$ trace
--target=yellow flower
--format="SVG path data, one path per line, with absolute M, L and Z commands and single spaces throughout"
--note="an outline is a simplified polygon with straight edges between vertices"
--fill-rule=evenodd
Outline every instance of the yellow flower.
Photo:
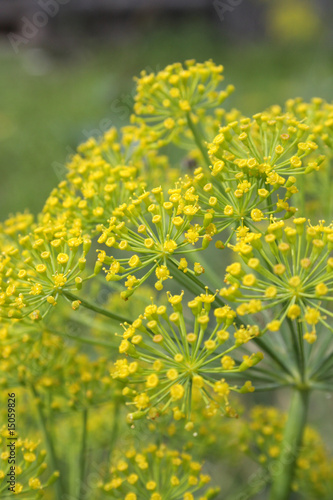
M 179 399 L 183 398 L 185 391 L 182 385 L 178 384 L 176 384 L 171 387 L 170 392 L 171 396 L 173 401 L 179 400 Z
M 290 319 L 294 319 L 293 320 L 297 318 L 301 315 L 301 311 L 300 307 L 296 304 L 292 305 L 291 305 L 288 310 L 287 315 Z

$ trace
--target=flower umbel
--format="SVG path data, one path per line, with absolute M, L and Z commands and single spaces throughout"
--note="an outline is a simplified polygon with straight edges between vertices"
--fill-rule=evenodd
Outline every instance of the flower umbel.
M 246 118 L 230 123 L 226 126 L 221 128 L 220 134 L 215 137 L 209 148 L 209 154 L 213 162 L 219 160 L 225 162 L 229 171 L 237 173 L 241 172 L 250 177 L 257 177 L 263 179 L 265 183 L 273 186 L 277 184 L 283 185 L 286 181 L 284 176 L 306 174 L 318 169 L 324 158 L 311 155 L 318 147 L 311 132 L 310 127 L 288 114 L 276 116 L 267 112 L 254 115 L 253 119 Z
M 210 488 L 202 491 L 210 481 L 210 476 L 201 472 L 202 464 L 193 460 L 190 454 L 170 449 L 164 444 L 159 446 L 152 444 L 147 447 L 138 451 L 134 448 L 129 448 L 117 462 L 114 461 L 110 470 L 111 474 L 110 481 L 99 486 L 112 498 L 126 500 L 200 500 L 209 500 L 215 498 L 219 492 L 219 488 Z
M 156 74 L 143 71 L 137 81 L 137 94 L 135 98 L 134 114 L 131 121 L 141 124 L 141 134 L 149 141 L 160 147 L 171 141 L 177 141 L 181 136 L 182 140 L 191 138 L 192 133 L 188 134 L 188 117 L 196 123 L 200 122 L 209 109 L 215 109 L 233 92 L 234 88 L 231 84 L 224 91 L 219 91 L 218 87 L 223 78 L 223 66 L 214 64 L 211 60 L 204 63 L 197 63 L 191 60 L 185 62 L 185 66 L 179 63 L 172 64 Z
M 165 280 L 172 277 L 170 261 L 179 269 L 185 271 L 177 257 L 185 255 L 189 252 L 193 252 L 193 246 L 202 239 L 202 247 L 207 247 L 212 239 L 207 225 L 192 222 L 198 211 L 197 196 L 190 190 L 182 186 L 169 189 L 167 202 L 165 199 L 162 187 L 154 188 L 151 193 L 146 192 L 135 199 L 130 200 L 130 203 L 122 204 L 115 212 L 115 216 L 109 220 L 109 227 L 104 227 L 98 242 L 109 248 L 116 249 L 111 256 L 107 255 L 105 250 L 99 251 L 98 260 L 99 270 L 106 264 L 110 267 L 105 269 L 107 281 L 117 281 L 127 277 L 125 284 L 128 290 L 122 295 L 127 299 L 151 274 L 155 273 L 157 279 L 156 288 L 161 291 Z M 130 253 L 129 257 L 116 257 L 117 251 L 119 256 Z M 147 267 L 146 274 L 142 275 L 141 271 Z
M 306 218 L 294 218 L 292 222 L 288 227 L 284 221 L 271 222 L 264 237 L 259 233 L 245 232 L 233 249 L 241 256 L 243 263 L 235 263 L 227 267 L 227 274 L 225 280 L 229 286 L 221 289 L 220 294 L 230 300 L 243 303 L 237 308 L 237 313 L 241 316 L 267 310 L 272 311 L 271 321 L 266 325 L 265 330 L 278 331 L 285 319 L 305 323 L 309 328 L 304 335 L 305 340 L 312 344 L 316 339 L 316 325 L 320 323 L 333 332 L 333 328 L 326 322 L 326 316 L 332 317 L 332 312 L 327 308 L 323 306 L 323 302 L 332 300 L 333 259 L 330 255 L 333 248 L 333 226 L 324 226 L 324 221 L 314 226 L 310 224 L 306 225 Z
M 41 225 L 33 224 L 30 229 L 29 233 L 19 236 L 18 241 L 11 240 L 6 237 L 2 245 L 2 252 L 0 256 L 0 316 L 4 318 L 22 318 L 29 315 L 32 320 L 38 320 L 45 316 L 52 307 L 56 305 L 59 296 L 68 290 L 80 289 L 84 280 L 81 276 L 86 264 L 86 257 L 91 245 L 91 241 L 89 237 L 82 236 L 80 230 L 74 235 L 68 231 L 64 224 L 53 226 L 49 224 Z
M 206 293 L 194 298 L 188 304 L 193 320 L 187 326 L 182 307 L 183 294 L 168 297 L 173 310 L 170 315 L 167 307 L 153 304 L 145 308 L 145 313 L 130 325 L 126 325 L 119 351 L 133 358 L 131 363 L 126 358 L 119 359 L 115 364 L 113 376 L 129 384 L 123 391 L 124 395 L 131 396 L 137 411 L 129 415 L 129 421 L 145 415 L 153 417 L 172 407 L 175 419 L 191 417 L 193 391 L 197 392 L 205 404 L 209 405 L 217 398 L 220 402 L 221 411 L 225 414 L 234 415 L 228 399 L 231 392 L 248 392 L 254 390 L 248 381 L 240 388 L 227 382 L 228 374 L 242 372 L 258 363 L 264 356 L 259 352 L 243 356 L 242 361 L 234 357 L 234 351 L 248 342 L 259 334 L 259 328 L 255 326 L 236 328 L 232 336 L 229 331 L 237 314 L 228 306 L 214 308 L 215 325 L 211 326 L 210 311 L 216 296 Z M 134 382 L 138 385 L 143 384 L 143 391 L 139 392 L 129 387 Z
M 45 472 L 47 465 L 45 461 L 46 454 L 46 450 L 38 450 L 39 442 L 34 442 L 27 438 L 23 439 L 17 435 L 15 431 L 9 431 L 3 427 L 0 432 L 0 443 L 2 451 L 0 455 L 0 494 L 7 498 L 7 493 L 9 489 L 9 484 L 12 488 L 10 495 L 17 495 L 18 498 L 25 498 L 31 500 L 36 500 L 40 498 L 45 489 L 57 480 L 60 472 L 54 471 L 52 475 L 46 480 L 41 479 L 41 475 Z M 12 470 L 9 459 L 11 449 L 7 444 L 12 440 L 15 444 L 15 471 L 13 485 L 10 485 L 10 475 Z M 14 432 L 14 435 L 9 433 Z

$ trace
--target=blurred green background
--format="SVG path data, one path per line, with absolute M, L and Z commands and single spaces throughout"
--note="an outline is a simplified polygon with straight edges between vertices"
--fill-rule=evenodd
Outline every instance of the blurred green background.
M 226 106 L 240 108 L 244 113 L 253 114 L 274 103 L 281 104 L 290 97 L 301 96 L 307 99 L 317 95 L 331 100 L 333 84 L 333 42 L 330 30 L 333 9 L 330 2 L 305 0 L 269 0 L 202 2 L 194 9 L 193 2 L 181 1 L 173 9 L 165 2 L 154 1 L 154 8 L 149 8 L 150 2 L 144 2 L 140 10 L 138 0 L 125 9 L 96 12 L 98 2 L 88 10 L 80 9 L 84 3 L 76 2 L 77 8 L 71 10 L 69 5 L 60 7 L 58 16 L 49 19 L 47 25 L 25 43 L 20 43 L 16 54 L 7 36 L 16 33 L 22 36 L 22 18 L 16 12 L 17 24 L 13 25 L 13 19 L 0 23 L 3 35 L 0 39 L 0 216 L 2 220 L 10 213 L 23 210 L 27 207 L 35 213 L 40 211 L 49 192 L 64 175 L 64 164 L 76 146 L 90 135 L 98 135 L 112 124 L 122 126 L 128 122 L 134 91 L 133 76 L 138 74 L 141 69 L 158 70 L 169 63 L 191 58 L 201 61 L 211 58 L 225 66 L 226 83 L 233 83 L 237 89 Z M 40 8 L 33 3 L 27 18 Z

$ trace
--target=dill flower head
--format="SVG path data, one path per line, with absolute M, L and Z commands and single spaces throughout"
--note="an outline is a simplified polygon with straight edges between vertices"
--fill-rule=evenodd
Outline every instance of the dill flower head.
M 34 216 L 27 211 L 23 213 L 18 213 L 14 215 L 9 216 L 0 226 L 0 235 L 2 233 L 10 237 L 16 238 L 18 234 L 25 234 L 30 228 L 34 221 Z
M 43 210 L 44 214 L 54 218 L 60 214 L 66 218 L 68 224 L 76 224 L 79 220 L 87 232 L 94 234 L 98 225 L 104 223 L 121 203 L 125 202 L 135 193 L 140 195 L 147 186 L 161 181 L 161 179 L 169 180 L 177 176 L 177 169 L 170 168 L 166 157 L 146 148 L 135 138 L 134 130 L 124 127 L 119 135 L 115 128 L 111 128 L 99 139 L 92 138 L 78 147 L 78 151 L 71 159 L 67 166 L 68 172 L 65 180 L 61 181 L 56 189 L 52 191 L 46 202 Z
M 135 115 L 132 116 L 132 121 L 141 125 L 141 135 L 150 143 L 155 143 L 158 148 L 171 141 L 177 140 L 181 136 L 187 136 L 188 126 L 188 116 L 195 123 L 200 122 L 208 110 L 216 108 L 233 92 L 234 88 L 230 85 L 223 91 L 218 90 L 219 84 L 223 79 L 223 66 L 217 66 L 211 60 L 204 63 L 196 63 L 193 59 L 185 62 L 184 67 L 180 62 L 168 66 L 156 74 L 143 71 L 137 81 L 137 91 L 134 108 Z
M 157 281 L 155 285 L 158 290 L 162 290 L 164 281 L 171 278 L 174 272 L 187 272 L 188 264 L 184 256 L 189 252 L 193 252 L 194 245 L 200 242 L 202 248 L 206 248 L 209 244 L 215 231 L 209 217 L 195 219 L 200 207 L 197 203 L 197 197 L 191 188 L 184 184 L 168 190 L 168 196 L 166 200 L 162 187 L 153 188 L 151 192 L 146 192 L 124 204 L 120 205 L 109 222 L 109 227 L 104 227 L 98 243 L 105 244 L 106 250 L 99 250 L 97 266 L 105 269 L 107 281 L 116 281 L 127 278 L 125 284 L 127 291 L 123 293 L 124 298 L 129 297 L 148 277 L 154 273 Z M 198 264 L 194 271 L 198 276 L 203 270 Z M 111 256 L 106 255 L 110 247 L 112 252 Z
M 26 234 L 22 234 L 15 238 L 8 238 L 8 224 L 5 228 L 5 237 L 1 243 L 0 266 L 0 318 L 22 318 L 28 316 L 33 320 L 38 320 L 45 316 L 57 303 L 58 297 L 73 289 L 80 289 L 85 279 L 81 276 L 86 264 L 86 257 L 91 245 L 91 239 L 82 235 L 80 230 L 68 231 L 63 223 L 54 225 L 48 224 L 33 224 L 26 230 Z
M 138 451 L 134 448 L 129 448 L 118 461 L 114 461 L 110 470 L 111 476 L 109 482 L 99 485 L 107 495 L 114 499 L 131 500 L 200 500 L 209 500 L 215 498 L 219 492 L 219 488 L 205 488 L 210 481 L 210 476 L 202 473 L 202 464 L 193 460 L 190 454 L 171 449 L 163 444 L 159 446 L 152 444 Z
M 250 176 L 239 170 L 237 173 L 230 171 L 224 161 L 218 160 L 211 167 L 211 173 L 200 167 L 196 168 L 193 178 L 186 176 L 182 181 L 188 185 L 192 184 L 192 189 L 198 198 L 200 208 L 199 215 L 210 221 L 210 227 L 213 227 L 216 234 L 223 232 L 226 228 L 240 224 L 250 227 L 254 227 L 261 221 L 268 220 L 272 214 L 281 214 L 281 218 L 287 218 L 293 215 L 297 209 L 289 205 L 289 199 L 298 189 L 294 186 L 297 179 L 290 177 L 283 187 L 284 193 L 283 199 L 278 197 L 281 192 L 281 186 L 278 182 L 272 186 L 257 178 Z M 279 190 L 277 200 L 271 197 Z
M 317 151 L 325 155 L 326 160 L 322 164 L 319 172 L 314 172 L 303 186 L 299 196 L 300 201 L 303 197 L 307 210 L 307 214 L 313 216 L 331 221 L 333 216 L 330 202 L 323 204 L 323 199 L 329 199 L 330 195 L 331 161 L 333 153 L 333 105 L 318 97 L 314 97 L 310 102 L 305 102 L 302 98 L 290 99 L 285 103 L 285 112 L 308 126 L 314 138 L 314 140 L 319 147 Z M 281 114 L 281 106 L 271 106 L 270 111 L 275 114 Z
M 208 146 L 208 151 L 212 164 L 209 172 L 199 166 L 194 173 L 194 184 L 199 195 L 199 201 L 202 209 L 210 211 L 218 230 L 221 231 L 232 224 L 241 222 L 250 227 L 274 214 L 278 214 L 285 219 L 295 214 L 296 208 L 290 205 L 290 198 L 297 193 L 297 175 L 318 170 L 323 161 L 323 157 L 314 153 L 318 147 L 310 131 L 310 127 L 287 114 L 283 115 L 275 115 L 271 113 L 261 113 L 251 118 L 242 118 L 226 124 Z
M 26 320 L 23 320 L 18 322 L 3 322 L 0 328 L 0 385 L 5 387 L 8 386 L 16 386 L 18 381 L 17 376 L 17 367 L 20 362 L 24 363 L 29 351 L 34 344 L 36 338 L 40 337 L 40 330 L 36 328 L 36 323 L 32 323 Z M 18 363 L 17 353 L 21 356 L 21 361 Z
M 46 451 L 38 449 L 40 442 L 35 442 L 27 438 L 21 438 L 15 431 L 11 431 L 3 427 L 0 431 L 0 496 L 9 497 L 8 493 L 16 495 L 22 498 L 24 493 L 24 499 L 35 500 L 41 498 L 41 493 L 59 477 L 59 473 L 55 471 L 47 480 L 41 478 L 47 467 L 45 460 L 46 456 Z M 10 460 L 11 456 L 11 449 L 9 445 L 13 441 L 15 448 L 15 474 L 12 486 L 9 481 L 11 480 L 10 475 L 12 464 Z M 7 491 L 10 486 L 13 487 L 12 493 Z
M 285 320 L 295 321 L 305 327 L 304 339 L 312 344 L 317 338 L 316 331 L 317 325 L 321 324 L 332 332 L 333 330 L 325 318 L 333 313 L 322 304 L 332 300 L 333 259 L 331 255 L 333 247 L 333 227 L 325 225 L 323 220 L 313 227 L 305 218 L 299 217 L 292 220 L 288 227 L 284 221 L 271 221 L 265 235 L 250 232 L 247 228 L 238 228 L 239 241 L 231 248 L 241 256 L 242 262 L 235 262 L 226 268 L 227 274 L 225 280 L 228 286 L 221 289 L 220 295 L 232 301 L 238 301 L 237 314 L 242 316 L 267 310 L 271 312 L 271 317 L 263 331 L 278 331 Z
M 296 176 L 318 170 L 323 160 L 321 156 L 312 154 L 317 150 L 318 146 L 308 125 L 287 114 L 275 116 L 268 112 L 255 114 L 253 119 L 245 118 L 231 123 L 221 128 L 220 132 L 209 146 L 208 152 L 213 163 L 220 161 L 229 173 L 237 174 L 243 173 L 246 180 L 257 178 L 261 181 L 257 188 L 263 188 L 267 185 L 277 188 L 287 183 L 286 176 Z
M 0 381 L 2 386 L 22 386 L 28 388 L 33 387 L 39 399 L 40 404 L 55 411 L 79 410 L 83 408 L 91 407 L 109 401 L 111 397 L 118 398 L 116 386 L 109 373 L 109 363 L 105 357 L 99 357 L 95 360 L 91 360 L 87 355 L 79 352 L 77 348 L 67 346 L 61 338 L 45 331 L 36 338 L 39 334 L 28 329 L 24 337 L 15 342 L 12 331 L 21 326 L 20 322 L 5 332 L 0 329 L 0 344 L 3 348 L 3 354 L 0 360 Z M 1 343 L 1 336 L 5 337 Z
M 195 417 L 195 425 L 188 424 L 188 432 L 184 432 L 184 421 L 171 419 L 168 414 L 162 415 L 157 419 L 151 420 L 148 423 L 143 420 L 138 420 L 130 428 L 130 432 L 141 437 L 143 441 L 148 440 L 156 442 L 167 441 L 170 446 L 185 450 L 196 455 L 197 459 L 204 460 L 209 456 L 210 463 L 226 459 L 229 464 L 239 462 L 241 450 L 239 446 L 234 445 L 239 443 L 240 435 L 243 431 L 244 423 L 244 408 L 237 400 L 237 395 L 233 399 L 233 406 L 237 413 L 238 418 L 221 418 L 218 401 L 212 402 L 209 406 L 203 407 L 200 400 L 200 396 L 196 391 L 193 395 L 193 406 L 192 410 Z
M 329 454 L 321 437 L 312 427 L 308 426 L 305 429 L 302 444 L 296 464 L 295 476 L 292 485 L 293 491 L 298 491 L 306 495 L 306 498 L 317 499 L 329 498 L 333 491 L 333 461 Z M 243 423 L 243 430 L 240 434 L 241 447 L 245 453 L 256 456 L 259 463 L 268 470 L 274 470 L 273 463 L 279 460 L 282 444 L 283 434 L 287 419 L 287 415 L 273 407 L 255 406 L 251 411 L 250 418 L 250 422 Z
M 288 114 L 308 125 L 321 151 L 326 155 L 332 157 L 333 137 L 333 104 L 326 102 L 323 98 L 313 97 L 309 103 L 300 98 L 286 100 L 285 109 Z M 271 111 L 280 114 L 282 109 L 278 106 L 272 106 Z
M 263 357 L 261 352 L 244 355 L 242 359 L 235 357 L 234 351 L 248 342 L 259 334 L 259 330 L 256 326 L 236 328 L 232 336 L 229 330 L 236 316 L 235 312 L 228 306 L 214 308 L 214 313 L 210 315 L 211 308 L 217 298 L 208 292 L 195 298 L 188 303 L 192 318 L 187 325 L 182 308 L 183 294 L 173 296 L 169 294 L 168 299 L 173 311 L 165 306 L 157 306 L 153 303 L 145 309 L 144 313 L 130 325 L 124 325 L 125 329 L 119 349 L 120 353 L 127 357 L 116 360 L 112 376 L 126 383 L 123 394 L 130 397 L 136 410 L 128 416 L 129 422 L 146 415 L 153 418 L 171 408 L 176 421 L 184 417 L 190 419 L 194 393 L 198 394 L 205 405 L 210 406 L 218 399 L 221 412 L 234 417 L 235 414 L 230 406 L 229 397 L 232 391 L 243 393 L 254 391 L 250 382 L 246 382 L 242 387 L 231 385 L 227 382 L 228 375 L 244 371 L 258 363 Z M 213 315 L 215 318 L 213 327 L 210 322 Z M 131 388 L 133 382 L 139 390 Z

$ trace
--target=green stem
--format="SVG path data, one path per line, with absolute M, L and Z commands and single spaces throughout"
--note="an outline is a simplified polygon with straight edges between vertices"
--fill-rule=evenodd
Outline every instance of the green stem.
M 118 315 L 96 305 L 91 303 L 86 300 L 75 295 L 68 291 L 64 291 L 66 292 L 63 292 L 64 296 L 68 299 L 72 301 L 80 301 L 80 302 L 82 306 L 95 312 L 101 314 L 114 320 L 121 322 L 126 322 L 130 324 L 133 322 L 127 318 Z
M 330 355 L 326 356 L 326 353 L 329 352 L 329 347 L 332 341 L 332 337 L 330 332 L 326 332 L 326 339 L 322 338 L 320 347 L 316 351 L 314 359 L 310 366 L 310 372 L 309 379 L 316 379 L 318 373 L 322 372 L 323 368 L 325 372 L 325 364 L 330 364 L 330 360 L 333 361 L 333 356 Z M 323 331 L 321 337 L 322 337 L 324 332 Z
M 304 346 L 303 331 L 303 327 L 300 321 L 299 320 L 297 324 L 298 338 L 299 343 L 300 359 L 300 371 L 301 379 L 302 383 L 305 383 L 305 359 Z
M 300 204 L 298 208 L 299 208 L 299 211 L 300 215 L 304 215 L 305 211 L 305 182 L 304 175 L 300 175 L 298 178 L 299 194 L 299 200 Z
M 48 454 L 48 460 L 51 468 L 53 472 L 58 471 L 57 460 L 54 445 L 50 434 L 48 430 L 47 425 L 46 419 L 43 411 L 41 402 L 38 394 L 34 386 L 30 384 L 30 389 L 32 393 L 36 408 L 40 427 L 42 431 L 45 441 Z M 54 485 L 55 486 L 56 500 L 63 500 L 63 492 L 64 490 L 61 475 Z
M 205 270 L 205 275 L 211 283 L 212 285 L 218 289 L 222 288 L 221 287 L 221 276 L 219 276 L 216 272 L 210 265 L 206 259 L 203 255 L 203 252 L 198 253 L 190 254 L 187 255 L 188 259 L 194 264 L 194 263 L 199 261 L 203 266 Z
M 110 342 L 103 340 L 94 339 L 87 337 L 80 337 L 76 335 L 74 335 L 59 331 L 49 327 L 46 328 L 49 332 L 54 334 L 60 337 L 64 336 L 64 337 L 77 341 L 91 345 L 95 345 L 104 347 L 108 347 L 113 349 L 117 347 L 117 345 L 119 344 Z
M 287 316 L 286 320 L 288 324 L 290 331 L 286 334 L 288 339 L 288 335 L 291 341 L 291 345 L 295 360 L 298 367 L 300 366 L 300 357 L 297 338 L 298 336 L 295 329 L 293 321 L 289 318 Z
M 194 295 L 194 294 L 201 295 L 199 294 L 206 290 L 203 284 L 199 284 L 197 283 L 193 280 L 191 275 L 187 276 L 187 273 L 183 273 L 183 271 L 178 272 L 178 267 L 177 263 L 176 263 L 171 260 L 170 259 L 170 263 L 175 267 L 174 271 L 173 276 L 178 283 L 182 285 L 189 291 Z
M 118 436 L 119 430 L 119 422 L 120 408 L 120 404 L 121 403 L 116 400 L 114 403 L 113 417 L 113 421 L 112 426 L 110 437 L 110 443 L 109 447 L 110 451 L 110 455 L 113 453 Z
M 263 492 L 267 485 L 268 481 L 268 476 L 269 478 L 268 472 L 263 469 L 259 469 L 258 471 L 250 476 L 249 483 L 245 488 L 241 487 L 237 492 L 233 491 L 233 493 L 224 500 L 233 500 L 237 499 L 244 500 L 248 500 L 252 499 L 256 495 Z M 236 481 L 234 484 L 237 485 Z
M 184 284 L 188 291 L 200 295 L 200 293 L 207 292 L 214 295 L 214 292 L 207 286 L 198 279 L 194 274 L 194 272 L 189 270 L 187 273 L 183 273 L 183 271 L 178 271 L 178 263 L 174 259 L 170 259 L 170 262 L 175 268 L 173 276 L 180 284 Z M 221 306 L 225 306 L 226 304 L 217 294 L 215 297 L 215 302 Z M 243 324 L 239 318 L 235 318 L 235 322 L 239 327 Z M 198 291 L 196 293 L 195 288 Z
M 315 371 L 311 374 L 311 379 L 317 381 L 315 380 L 319 380 L 328 373 L 331 369 L 333 365 L 333 354 L 331 353 L 328 357 L 324 358 L 323 356 L 322 359 L 322 365 Z
M 84 500 L 86 491 L 84 481 L 85 477 L 86 465 L 87 441 L 87 435 L 88 413 L 88 409 L 85 408 L 82 413 L 82 425 L 81 444 L 79 464 L 79 499 Z
M 295 377 L 295 375 L 292 370 L 288 367 L 287 363 L 284 362 L 279 355 L 275 353 L 274 348 L 271 348 L 265 341 L 263 337 L 259 338 L 257 337 L 251 340 L 257 345 L 271 357 L 279 366 L 293 378 Z
M 332 204 L 331 195 L 331 164 L 330 161 L 327 167 L 327 173 L 326 186 L 325 184 L 326 189 L 328 188 L 327 196 L 325 196 L 325 204 L 326 206 L 327 220 L 329 224 L 331 221 Z
M 328 384 L 322 383 L 318 383 L 314 382 L 312 386 L 313 389 L 327 392 L 331 392 L 333 391 L 333 387 L 332 383 L 326 383 Z M 333 375 L 329 378 L 333 379 Z
M 309 391 L 295 388 L 292 397 L 287 422 L 285 427 L 280 456 L 278 466 L 276 472 L 272 479 L 272 487 L 269 500 L 290 500 L 291 488 L 294 475 L 296 461 L 299 453 L 307 418 L 307 414 L 309 395 Z
M 203 143 L 204 139 L 199 132 L 198 129 L 193 122 L 191 118 L 189 112 L 187 115 L 187 119 L 188 125 L 193 135 L 195 142 L 199 149 L 208 167 L 209 167 L 211 163 L 206 149 Z
M 271 193 L 270 193 L 267 198 L 266 201 L 267 205 L 267 209 L 268 211 L 272 210 L 273 204 Z

